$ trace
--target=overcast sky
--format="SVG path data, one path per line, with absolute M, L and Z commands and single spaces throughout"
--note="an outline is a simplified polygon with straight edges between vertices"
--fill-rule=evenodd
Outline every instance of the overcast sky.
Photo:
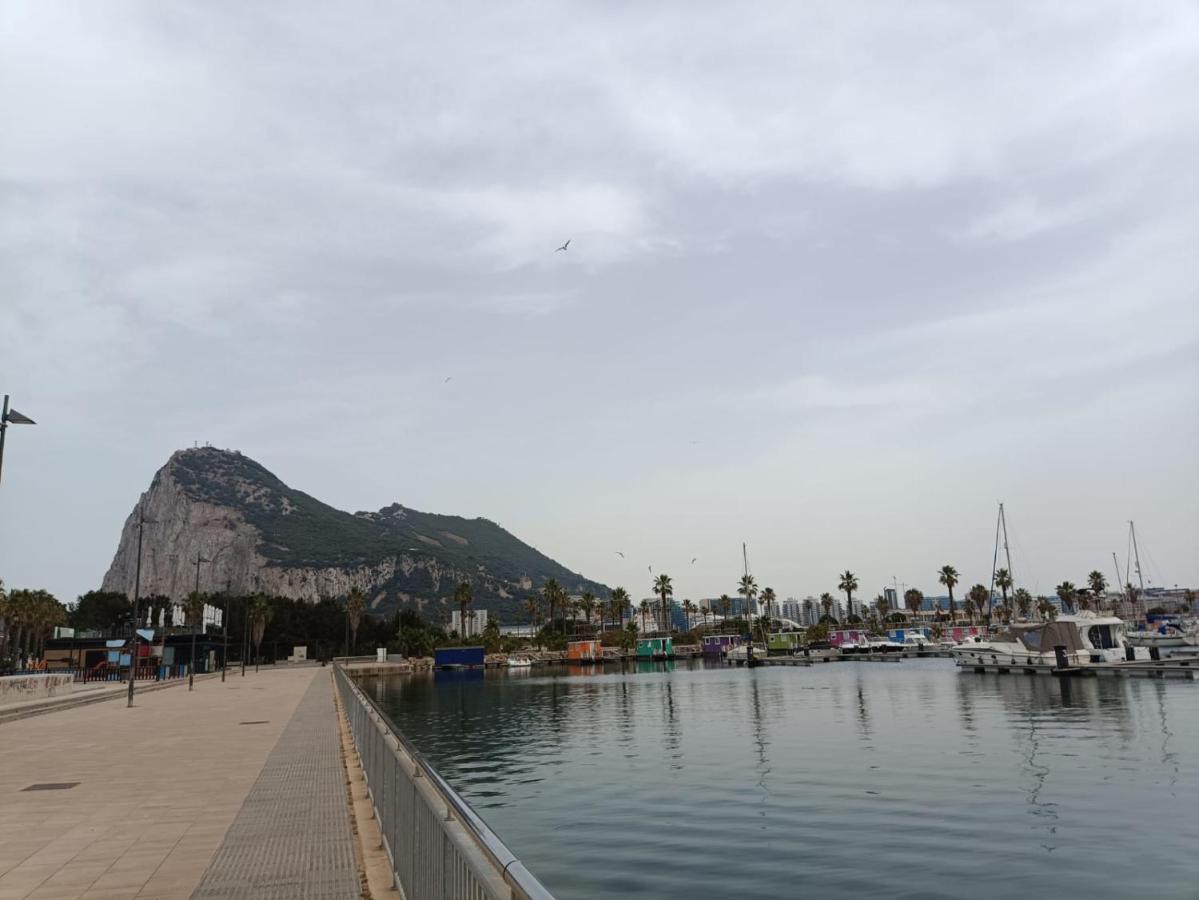
M 244 451 L 294 486 L 348 511 L 399 502 L 417 509 L 491 518 L 575 570 L 644 597 L 653 567 L 674 576 L 677 598 L 733 593 L 746 540 L 754 575 L 784 598 L 836 589 L 838 571 L 853 568 L 870 598 L 893 578 L 935 593 L 937 567 L 953 562 L 968 584 L 989 579 L 997 500 L 1007 502 L 1017 582 L 1039 593 L 1124 558 L 1128 519 L 1135 519 L 1153 582 L 1199 585 L 1199 8 L 1195 3 L 469 3 L 7 2 L 0 14 L 0 387 L 38 426 L 10 430 L 0 491 L 0 575 L 10 587 L 47 587 L 65 600 L 100 584 L 128 512 L 170 452 L 198 441 Z

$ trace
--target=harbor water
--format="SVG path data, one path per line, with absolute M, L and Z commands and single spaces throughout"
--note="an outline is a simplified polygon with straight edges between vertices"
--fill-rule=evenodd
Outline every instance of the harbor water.
M 613 896 L 651 898 L 949 898 L 1110 897 L 1199 898 L 1199 683 L 988 675 L 957 671 L 949 659 L 885 663 L 854 662 L 749 670 L 692 662 L 435 673 L 365 681 L 365 689 L 559 900 Z

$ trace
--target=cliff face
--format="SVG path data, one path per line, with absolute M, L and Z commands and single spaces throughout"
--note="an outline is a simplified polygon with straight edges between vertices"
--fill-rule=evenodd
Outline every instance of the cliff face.
M 313 601 L 344 596 L 357 586 L 376 610 L 446 600 L 460 581 L 470 581 L 477 606 L 516 610 L 518 600 L 540 587 L 553 576 L 570 592 L 589 591 L 606 595 L 607 588 L 566 569 L 490 521 L 424 513 L 395 504 L 375 512 L 345 513 L 291 488 L 259 464 L 239 453 L 209 448 L 177 451 L 157 473 L 124 525 L 116 554 L 103 582 L 103 589 L 133 594 L 137 562 L 139 506 L 145 519 L 142 535 L 141 593 L 181 597 L 195 588 L 199 556 L 199 589 L 204 592 L 263 593 Z

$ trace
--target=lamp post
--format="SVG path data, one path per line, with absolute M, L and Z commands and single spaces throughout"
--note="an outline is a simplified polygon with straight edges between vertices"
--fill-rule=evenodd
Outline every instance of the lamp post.
M 10 396 L 4 394 L 2 412 L 0 412 L 0 473 L 2 473 L 3 453 L 6 429 L 10 425 L 31 425 L 36 424 L 33 420 L 25 416 L 14 409 L 10 409 L 9 404 Z
M 139 503 L 138 514 L 138 544 L 135 579 L 135 588 L 133 604 L 133 615 L 131 635 L 130 670 L 129 674 L 127 698 L 127 708 L 132 708 L 134 695 L 134 684 L 136 672 L 137 633 L 138 608 L 140 597 L 140 575 L 144 525 L 147 521 L 144 516 L 144 507 Z
M 193 621 L 191 630 L 192 634 L 191 651 L 189 662 L 189 676 L 188 685 L 191 692 L 194 687 L 194 673 L 195 667 L 197 623 Z M 196 569 L 195 586 L 193 597 L 193 604 L 201 602 L 199 589 L 200 573 L 200 563 L 211 561 L 201 557 L 198 550 L 195 561 Z M 200 605 L 199 618 L 203 620 L 204 605 Z

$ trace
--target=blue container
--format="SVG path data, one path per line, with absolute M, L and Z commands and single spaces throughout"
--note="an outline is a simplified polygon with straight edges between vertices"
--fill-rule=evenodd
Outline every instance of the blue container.
M 483 647 L 449 647 L 435 649 L 434 664 L 436 668 L 452 668 L 483 667 L 485 660 L 485 652 Z

